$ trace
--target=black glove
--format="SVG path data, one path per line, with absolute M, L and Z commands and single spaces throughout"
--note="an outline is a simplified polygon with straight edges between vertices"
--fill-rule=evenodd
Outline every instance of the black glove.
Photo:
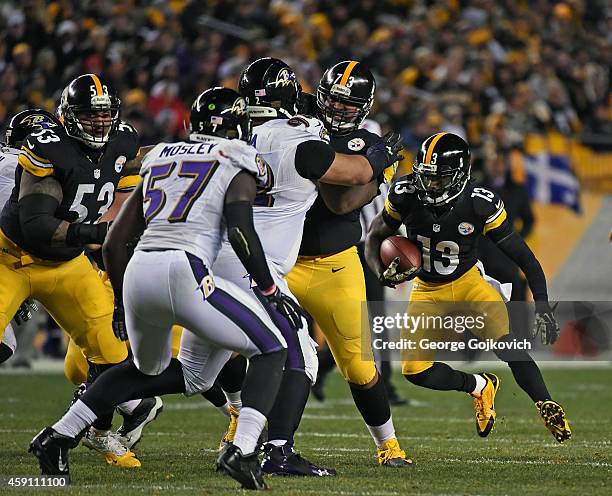
M 385 169 L 404 157 L 399 154 L 404 147 L 401 141 L 401 137 L 398 133 L 390 132 L 372 144 L 366 151 L 366 157 L 370 164 L 373 170 L 373 177 L 378 177 Z
M 275 290 L 272 294 L 266 295 L 262 295 L 272 307 L 287 319 L 292 328 L 296 331 L 303 327 L 302 317 L 306 318 L 304 311 L 295 300 L 281 292 L 277 286 Z
M 112 325 L 113 331 L 116 337 L 122 341 L 127 341 L 128 339 L 127 329 L 125 321 L 125 314 L 123 304 L 120 302 L 115 301 Z
M 37 304 L 33 301 L 29 300 L 25 300 L 22 304 L 17 311 L 13 318 L 16 324 L 20 325 L 24 323 L 32 318 L 32 312 L 37 312 L 38 308 Z
M 398 268 L 400 262 L 400 258 L 396 256 L 393 260 L 380 276 L 379 279 L 382 284 L 388 287 L 395 288 L 396 285 L 412 279 L 420 273 L 420 268 L 413 268 L 405 272 L 398 272 L 397 268 Z
M 81 246 L 89 244 L 103 244 L 106 236 L 110 228 L 110 223 L 104 222 L 94 224 L 72 223 L 68 228 L 66 236 L 66 244 L 70 246 Z
M 557 305 L 551 308 L 548 302 L 536 302 L 536 309 L 534 326 L 532 336 L 535 340 L 539 332 L 542 344 L 554 344 L 558 339 L 560 330 L 559 326 L 555 319 L 553 312 Z

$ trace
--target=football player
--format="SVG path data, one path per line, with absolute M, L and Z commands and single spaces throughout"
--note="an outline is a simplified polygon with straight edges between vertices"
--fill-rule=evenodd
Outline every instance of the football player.
M 304 102 L 304 97 L 299 91 L 294 72 L 281 60 L 264 57 L 252 63 L 242 73 L 239 84 L 239 92 L 247 99 L 249 112 L 254 122 L 253 144 L 269 165 L 272 172 L 272 179 L 267 189 L 260 194 L 254 212 L 255 226 L 264 234 L 262 241 L 277 284 L 287 289 L 284 279 L 295 263 L 302 237 L 303 224 L 307 212 L 317 197 L 317 188 L 335 191 L 336 185 L 360 185 L 356 188 L 369 188 L 381 172 L 396 160 L 398 136 L 392 135 L 373 140 L 358 159 L 348 154 L 337 153 L 327 142 L 327 133 L 321 121 L 313 117 L 297 114 L 299 104 Z M 310 384 L 316 379 L 316 356 L 305 327 L 294 340 L 286 333 L 289 355 L 281 388 L 268 422 L 268 442 L 265 447 L 263 470 L 268 473 L 288 475 L 324 476 L 335 475 L 335 470 L 321 468 L 299 455 L 294 448 L 294 434 L 300 422 L 309 393 Z M 230 252 L 223 249 L 214 268 L 239 285 L 249 285 L 248 275 L 240 270 Z M 332 194 L 325 197 L 331 208 L 342 212 L 346 207 L 341 197 Z
M 360 187 L 350 187 L 321 185 L 317 199 L 306 215 L 303 236 L 297 263 L 286 279 L 292 292 L 321 328 L 340 371 L 349 385 L 353 399 L 376 445 L 379 465 L 391 467 L 409 467 L 414 463 L 401 448 L 397 440 L 384 384 L 376 368 L 373 357 L 369 360 L 363 357 L 371 354 L 371 348 L 362 349 L 362 311 L 366 296 L 364 273 L 356 247 L 361 237 L 360 208 L 371 201 L 378 193 L 379 182 L 384 181 L 384 171 L 379 171 L 368 184 Z M 354 161 L 363 156 L 380 138 L 376 135 L 359 127 L 372 107 L 376 85 L 373 75 L 365 65 L 357 61 L 343 61 L 325 71 L 317 90 L 318 113 L 331 138 L 330 143 L 336 152 L 350 155 Z M 328 207 L 330 196 L 342 204 L 342 212 Z
M 540 333 L 543 343 L 552 344 L 558 339 L 559 329 L 548 301 L 547 287 L 543 270 L 533 253 L 508 222 L 503 203 L 497 195 L 470 182 L 471 163 L 468 144 L 456 134 L 441 132 L 426 139 L 419 148 L 411 174 L 396 179 L 388 194 L 384 210 L 374 219 L 366 241 L 366 257 L 370 266 L 389 287 L 415 277 L 409 308 L 444 302 L 479 302 L 474 304 L 494 314 L 491 322 L 481 330 L 472 330 L 481 338 L 491 339 L 499 343 L 510 342 L 507 310 L 499 293 L 485 281 L 477 268 L 477 243 L 480 236 L 487 235 L 523 271 L 533 294 L 536 311 L 534 334 Z M 469 374 L 452 368 L 444 363 L 433 361 L 432 355 L 403 361 L 403 374 L 410 383 L 437 390 L 458 390 L 472 395 L 476 414 L 476 430 L 481 437 L 487 436 L 493 428 L 496 417 L 494 402 L 500 383 L 498 377 L 493 373 Z M 495 348 L 496 356 L 507 363 L 517 383 L 532 399 L 546 427 L 559 443 L 570 439 L 571 431 L 564 410 L 550 395 L 538 367 L 526 351 L 499 346 Z M 384 266 L 379 255 L 382 241 L 396 232 L 402 223 L 406 226 L 408 238 L 420 247 L 423 261 L 421 271 L 398 271 L 399 258 L 394 259 L 388 267 Z M 417 329 L 416 334 L 425 330 Z
M 275 320 L 285 319 L 294 333 L 301 325 L 299 306 L 274 283 L 258 236 L 253 226 L 252 207 L 257 187 L 269 183 L 269 168 L 248 143 L 251 129 L 244 98 L 228 88 L 213 88 L 202 93 L 193 104 L 190 117 L 190 137 L 188 142 L 161 143 L 146 155 L 141 171 L 143 179 L 122 210 L 104 247 L 104 260 L 114 289 L 115 307 L 113 326 L 121 332 L 127 328 L 134 359 L 104 373 L 53 427 L 46 428 L 31 443 L 32 450 L 39 459 L 43 473 L 68 474 L 68 449 L 74 445 L 83 428 L 116 405 L 143 392 L 194 394 L 209 389 L 233 350 L 251 358 L 242 394 L 243 406 L 233 442 L 219 456 L 216 465 L 249 489 L 266 489 L 257 455 L 256 444 L 280 385 L 286 354 L 286 342 L 268 312 L 275 314 Z M 248 293 L 210 271 L 226 230 L 230 243 L 258 286 L 257 291 Z M 178 360 L 171 354 L 171 327 L 175 322 L 191 331 L 184 330 Z M 130 261 L 130 246 L 136 237 L 140 238 Z
M 84 247 L 89 244 L 102 244 L 109 224 L 98 221 L 112 203 L 117 186 L 126 174 L 126 162 L 134 158 L 138 150 L 138 138 L 135 129 L 119 120 L 120 103 L 113 90 L 94 74 L 86 74 L 76 78 L 64 89 L 59 108 L 63 125 L 39 129 L 25 137 L 19 156 L 14 188 L 0 219 L 0 247 L 3 254 L 0 265 L 0 328 L 4 329 L 17 308 L 28 298 L 35 298 L 43 304 L 55 320 L 84 352 L 89 362 L 89 383 L 103 370 L 127 358 L 127 346 L 112 333 L 113 302 L 108 298 L 103 283 L 83 253 Z M 96 432 L 89 440 L 103 453 L 110 464 L 128 467 L 140 466 L 140 462 L 113 437 L 109 435 L 112 415 L 95 424 Z
M 4 206 L 10 198 L 15 182 L 15 175 L 18 164 L 19 149 L 24 138 L 32 132 L 61 125 L 55 116 L 48 112 L 41 109 L 27 109 L 16 114 L 10 119 L 5 132 L 5 141 L 0 150 L 0 206 Z M 21 324 L 31 318 L 31 312 L 37 310 L 36 303 L 25 301 L 15 315 L 12 322 L 6 327 L 4 335 L 0 343 L 0 364 L 12 356 L 16 348 L 17 344 L 13 325 L 18 328 Z

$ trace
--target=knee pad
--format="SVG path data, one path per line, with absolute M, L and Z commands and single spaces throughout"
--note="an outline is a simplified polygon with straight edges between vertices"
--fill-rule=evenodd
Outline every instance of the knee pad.
M 412 382 L 411 378 L 409 376 L 421 373 L 433 366 L 433 361 L 403 361 L 402 364 L 402 373 L 408 380 Z
M 377 373 L 374 361 L 363 361 L 358 357 L 354 357 L 347 363 L 338 365 L 343 376 L 349 383 L 357 385 L 365 385 L 369 383 L 373 380 Z

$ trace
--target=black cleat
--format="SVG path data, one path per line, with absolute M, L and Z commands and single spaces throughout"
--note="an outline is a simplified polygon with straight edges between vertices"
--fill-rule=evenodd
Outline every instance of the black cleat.
M 305 476 L 320 477 L 337 476 L 336 470 L 332 468 L 323 468 L 316 465 L 304 458 L 294 450 L 293 445 L 288 443 L 282 446 L 275 446 L 271 444 L 265 445 L 264 449 L 265 453 L 262 463 L 262 469 L 264 473 L 276 475 L 286 475 Z
M 65 476 L 69 479 L 69 450 L 77 445 L 78 441 L 74 439 L 58 433 L 50 427 L 45 427 L 30 443 L 28 451 L 34 454 L 38 459 L 42 475 Z
M 259 490 L 264 490 L 268 488 L 264 480 L 259 460 L 257 456 L 257 451 L 247 456 L 243 455 L 240 449 L 233 444 L 229 444 L 225 448 L 219 455 L 216 462 L 217 471 L 226 471 L 232 478 L 241 483 L 242 489 Z
M 144 427 L 151 422 L 156 419 L 163 409 L 163 403 L 161 398 L 157 397 L 142 399 L 140 403 L 130 415 L 126 414 L 118 410 L 123 418 L 123 423 L 117 431 L 120 443 L 129 450 L 140 441 Z

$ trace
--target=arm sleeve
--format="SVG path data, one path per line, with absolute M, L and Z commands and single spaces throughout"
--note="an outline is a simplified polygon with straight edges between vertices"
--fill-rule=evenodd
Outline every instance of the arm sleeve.
M 62 220 L 54 216 L 59 204 L 58 200 L 52 196 L 47 194 L 35 193 L 26 196 L 19 200 L 19 217 L 20 223 L 24 236 L 31 245 L 45 248 L 50 245 L 52 238 L 62 221 Z
M 228 238 L 235 252 L 249 273 L 260 289 L 264 290 L 270 288 L 274 284 L 259 237 L 254 227 L 252 205 L 250 201 L 238 201 L 225 204 L 224 211 L 228 232 Z
M 295 156 L 295 164 L 297 172 L 304 178 L 312 180 L 317 180 L 325 174 L 332 164 L 335 158 L 335 153 L 332 147 L 324 141 L 316 140 L 309 140 L 301 143 L 297 146 Z

